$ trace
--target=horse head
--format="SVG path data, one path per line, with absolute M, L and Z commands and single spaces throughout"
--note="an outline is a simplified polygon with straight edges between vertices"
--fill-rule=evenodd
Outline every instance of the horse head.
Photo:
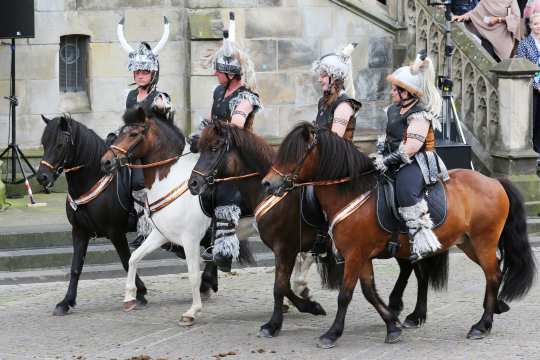
M 155 133 L 152 129 L 155 123 L 148 120 L 143 108 L 127 109 L 123 117 L 125 123 L 120 130 L 118 135 L 114 142 L 104 154 L 101 159 L 101 169 L 108 174 L 128 164 L 134 160 L 144 157 L 152 149 L 152 145 L 156 138 Z
M 233 170 L 230 165 L 232 165 L 238 157 L 237 151 L 231 147 L 231 126 L 216 120 L 202 130 L 198 144 L 200 156 L 193 170 L 188 182 L 189 189 L 193 195 L 198 195 L 204 193 L 208 186 L 213 185 L 217 176 L 228 176 Z
M 318 130 L 310 123 L 305 122 L 296 126 L 284 139 L 278 151 L 277 158 L 270 171 L 265 177 L 262 182 L 267 192 L 281 197 L 286 191 L 292 190 L 297 182 L 302 182 L 312 180 L 316 174 L 319 161 L 318 158 Z
M 37 179 L 41 186 L 52 187 L 55 181 L 63 171 L 65 167 L 70 166 L 74 152 L 74 142 L 72 132 L 72 124 L 73 120 L 67 115 L 62 116 L 49 119 L 42 115 L 42 118 L 46 125 L 41 140 L 43 148 L 44 154 L 37 173 Z

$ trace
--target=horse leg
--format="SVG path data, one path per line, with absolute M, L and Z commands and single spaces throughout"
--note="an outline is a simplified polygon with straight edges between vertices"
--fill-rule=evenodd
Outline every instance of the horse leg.
M 123 267 L 126 272 L 128 272 L 129 265 L 129 261 L 131 254 L 126 238 L 125 233 L 118 233 L 111 236 L 111 240 L 120 258 Z M 137 290 L 137 294 L 136 298 L 140 305 L 146 305 L 147 301 L 145 297 L 147 290 L 144 284 L 137 274 L 136 276 L 135 281 Z
M 403 328 L 418 328 L 422 326 L 425 322 L 427 317 L 427 305 L 428 285 L 428 281 L 427 276 L 423 275 L 419 268 L 419 264 L 417 263 L 413 265 L 414 271 L 417 281 L 417 299 L 415 308 L 413 312 L 407 316 L 403 324 Z
M 367 260 L 361 270 L 360 275 L 361 288 L 365 297 L 371 305 L 373 305 L 385 323 L 387 328 L 387 333 L 385 343 L 395 343 L 400 340 L 401 330 L 399 326 L 399 320 L 391 310 L 384 303 L 378 295 L 375 285 L 372 261 Z
M 307 276 L 311 267 L 314 262 L 314 256 L 310 253 L 299 253 L 297 256 L 291 277 L 292 281 L 292 291 L 297 295 L 305 299 L 310 299 L 310 291 L 308 287 Z
M 340 289 L 338 297 L 338 310 L 334 322 L 328 331 L 320 337 L 317 346 L 326 349 L 334 347 L 337 340 L 343 333 L 346 314 L 349 304 L 352 299 L 353 294 L 360 272 L 361 262 L 366 260 L 361 258 L 355 253 L 348 255 L 345 259 L 345 265 L 343 283 Z
M 274 308 L 272 316 L 269 322 L 260 327 L 259 337 L 272 337 L 278 334 L 283 322 L 283 303 L 285 295 L 297 308 L 301 312 L 307 312 L 316 315 L 326 315 L 326 313 L 319 303 L 307 299 L 298 297 L 292 290 L 290 284 L 291 273 L 294 265 L 297 258 L 296 254 L 291 254 L 286 251 L 276 251 L 275 256 L 276 267 L 275 270 L 274 297 Z
M 398 278 L 390 295 L 389 300 L 389 306 L 390 310 L 394 313 L 397 318 L 400 314 L 403 308 L 403 302 L 402 300 L 404 291 L 408 283 L 408 280 L 413 270 L 413 265 L 408 260 L 396 258 L 397 261 L 400 268 L 400 272 Z
M 154 229 L 147 238 L 141 245 L 141 246 L 134 251 L 129 258 L 127 268 L 127 276 L 126 281 L 124 302 L 123 307 L 124 311 L 130 311 L 136 308 L 138 299 L 144 305 L 146 301 L 143 294 L 141 299 L 136 283 L 138 263 L 144 258 L 144 256 L 152 252 L 160 247 L 168 241 L 159 232 Z M 123 251 L 123 245 L 119 245 L 117 249 L 119 252 Z M 127 247 L 127 242 L 124 242 L 125 246 Z
M 481 236 L 477 236 L 471 240 L 471 246 L 460 246 L 471 259 L 479 264 L 484 272 L 486 283 L 486 287 L 483 306 L 484 312 L 480 320 L 472 326 L 467 336 L 468 339 L 481 339 L 490 334 L 493 322 L 493 314 L 499 311 L 503 304 L 507 306 L 503 301 L 500 306 L 497 297 L 501 280 L 501 273 L 496 253 L 496 244 L 491 252 L 484 248 L 479 250 L 479 244 L 487 244 L 494 243 L 492 239 L 496 235 L 490 234 Z M 474 256 L 469 255 L 470 251 L 474 252 Z
M 207 299 L 211 297 L 211 290 L 216 293 L 218 290 L 218 271 L 217 265 L 213 262 L 206 262 L 205 267 L 203 271 L 201 280 L 200 291 L 202 298 Z
M 74 253 L 73 255 L 70 274 L 70 280 L 67 292 L 63 300 L 56 305 L 53 315 L 66 315 L 71 307 L 75 307 L 76 303 L 77 290 L 79 278 L 84 264 L 84 260 L 86 255 L 89 241 L 89 236 L 84 230 L 74 227 L 72 229 L 72 237 Z
M 193 324 L 196 316 L 202 311 L 202 304 L 200 291 L 201 281 L 200 267 L 199 240 L 189 235 L 183 236 L 183 246 L 185 251 L 190 283 L 192 288 L 192 295 L 193 299 L 191 308 L 183 314 L 179 325 L 189 326 Z

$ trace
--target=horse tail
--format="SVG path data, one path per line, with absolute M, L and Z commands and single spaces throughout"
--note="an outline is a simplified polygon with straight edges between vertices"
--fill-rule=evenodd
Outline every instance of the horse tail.
M 238 262 L 243 265 L 252 265 L 256 264 L 256 261 L 252 253 L 251 249 L 249 245 L 249 240 L 245 239 L 247 240 L 240 240 L 239 243 L 239 251 Z
M 318 257 L 317 264 L 317 269 L 319 274 L 321 278 L 321 284 L 323 288 L 335 290 L 335 289 L 339 289 L 342 283 L 344 274 L 344 263 L 342 262 L 338 263 L 334 255 L 332 241 L 330 240 L 326 242 L 326 257 Z
M 536 266 L 535 261 L 529 241 L 527 230 L 527 217 L 523 198 L 516 186 L 512 184 L 510 180 L 500 178 L 499 181 L 505 190 L 510 202 L 509 213 L 500 238 L 498 246 L 500 253 L 501 262 L 503 262 L 502 275 L 502 287 L 500 293 L 500 299 L 509 301 L 523 297 L 530 289 L 534 281 L 536 273 Z
M 442 291 L 447 289 L 449 269 L 449 253 L 450 252 L 446 251 L 439 254 L 423 259 L 417 263 L 420 271 L 427 279 L 428 283 L 432 289 L 438 291 Z

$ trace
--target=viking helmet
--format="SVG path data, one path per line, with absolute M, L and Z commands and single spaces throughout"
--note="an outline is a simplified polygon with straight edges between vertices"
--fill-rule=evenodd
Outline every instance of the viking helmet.
M 159 70 L 158 53 L 164 46 L 167 41 L 170 32 L 168 19 L 164 16 L 164 29 L 162 37 L 156 46 L 152 49 L 147 42 L 141 42 L 135 50 L 127 43 L 124 34 L 124 18 L 121 19 L 117 26 L 117 36 L 122 47 L 128 54 L 128 70 L 131 72 L 139 70 L 147 70 L 156 72 Z
M 255 75 L 252 62 L 248 55 L 242 50 L 236 41 L 236 37 L 235 30 L 236 26 L 234 12 L 229 12 L 229 28 L 223 32 L 223 46 L 216 52 L 212 58 L 212 63 L 214 70 L 224 73 L 242 77 L 246 86 L 252 90 L 255 86 Z
M 442 100 L 438 90 L 435 84 L 435 73 L 432 60 L 427 55 L 427 50 L 421 50 L 417 55 L 414 63 L 409 66 L 400 67 L 386 78 L 392 84 L 406 90 L 413 95 L 419 98 L 426 110 L 434 114 L 439 115 L 442 107 Z
M 351 43 L 336 52 L 324 55 L 313 63 L 312 68 L 314 72 L 319 73 L 325 72 L 331 79 L 331 81 L 338 80 L 342 80 L 344 83 L 345 91 L 350 96 L 355 97 L 355 94 L 353 80 L 351 55 L 358 43 Z

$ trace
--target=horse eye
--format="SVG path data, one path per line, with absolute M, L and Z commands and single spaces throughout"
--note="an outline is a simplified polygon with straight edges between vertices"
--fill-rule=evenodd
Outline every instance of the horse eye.
M 132 138 L 137 136 L 139 134 L 135 133 L 131 133 L 130 132 L 129 137 L 133 137 Z

